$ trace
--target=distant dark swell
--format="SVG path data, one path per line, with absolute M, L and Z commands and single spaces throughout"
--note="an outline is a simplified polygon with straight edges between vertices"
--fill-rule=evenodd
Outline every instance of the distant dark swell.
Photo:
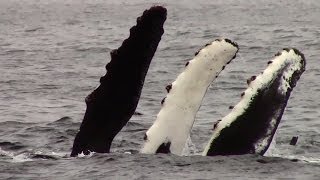
M 79 131 L 75 138 L 72 151 L 71 156 L 75 156 L 80 153 L 88 154 L 90 151 L 102 153 L 109 152 L 112 141 L 116 135 L 129 120 L 133 114 L 135 110 L 139 100 L 145 77 L 147 73 L 150 63 L 160 41 L 163 33 L 163 25 L 166 19 L 166 9 L 160 6 L 155 6 L 145 11 L 141 17 L 137 18 L 137 25 L 131 28 L 129 38 L 124 41 L 121 47 L 111 52 L 111 61 L 106 66 L 107 74 L 100 79 L 100 86 L 89 95 L 86 99 L 87 109 Z

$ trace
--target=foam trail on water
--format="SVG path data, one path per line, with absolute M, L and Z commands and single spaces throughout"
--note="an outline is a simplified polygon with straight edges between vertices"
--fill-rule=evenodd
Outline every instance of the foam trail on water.
M 139 100 L 144 81 L 146 75 L 151 61 L 164 32 L 163 27 L 166 17 L 166 9 L 160 6 L 154 6 L 144 12 L 142 16 L 137 19 L 137 25 L 131 28 L 129 38 L 125 40 L 119 48 L 111 52 L 111 61 L 106 65 L 107 74 L 100 79 L 100 86 L 91 93 L 86 99 L 87 108 L 80 130 L 75 138 L 71 156 L 76 156 L 82 152 L 86 155 L 92 152 L 106 153 L 109 152 L 112 141 L 116 135 L 129 120 L 135 111 Z
M 187 63 L 185 69 L 172 84 L 166 87 L 168 93 L 166 97 L 162 102 L 162 108 L 158 114 L 155 122 L 146 133 L 144 146 L 141 150 L 141 153 L 173 153 L 177 155 L 181 155 L 187 139 L 188 138 L 195 119 L 196 114 L 200 107 L 203 98 L 210 84 L 219 74 L 230 61 L 235 57 L 239 47 L 234 43 L 227 39 L 222 39 L 220 40 L 216 40 L 206 46 L 196 53 L 194 58 Z
M 229 155 L 255 153 L 263 155 L 269 147 L 280 121 L 291 92 L 305 69 L 305 60 L 304 55 L 295 49 L 284 49 L 282 52 L 278 53 L 274 59 L 268 62 L 268 67 L 258 77 L 254 76 L 247 80 L 249 88 L 242 94 L 242 98 L 240 101 L 227 116 L 226 116 L 217 124 L 212 136 L 203 153 L 203 155 L 213 156 L 216 155 Z

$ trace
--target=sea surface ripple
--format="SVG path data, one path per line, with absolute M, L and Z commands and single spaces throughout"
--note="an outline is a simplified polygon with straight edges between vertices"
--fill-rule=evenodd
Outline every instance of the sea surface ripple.
M 196 1 L 188 0 L 175 1 L 165 0 L 136 0 L 132 1 L 120 0 L 54 0 L 0 0 L 0 166 L 0 179 L 166 179 L 260 179 L 265 178 L 320 179 L 320 68 L 318 63 L 320 55 L 320 0 L 279 1 L 275 0 L 200 0 Z M 140 101 L 135 115 L 114 141 L 111 154 L 92 154 L 88 156 L 73 158 L 69 157 L 74 137 L 78 130 L 86 108 L 84 99 L 99 83 L 99 78 L 105 74 L 105 64 L 110 61 L 109 51 L 118 47 L 129 34 L 129 28 L 136 24 L 136 18 L 152 5 L 164 5 L 168 10 L 168 17 L 165 26 L 165 32 L 154 57 L 147 76 Z M 308 67 L 293 91 L 271 148 L 266 157 L 251 155 L 220 157 L 203 157 L 199 155 L 211 136 L 213 123 L 224 116 L 230 111 L 228 107 L 236 104 L 240 99 L 240 95 L 246 88 L 246 79 L 261 72 L 275 53 L 286 47 L 294 47 L 304 52 Z M 142 143 L 143 135 L 153 122 L 160 109 L 160 102 L 166 94 L 165 86 L 171 83 L 183 69 L 187 61 L 193 58 L 195 52 L 205 44 L 220 37 L 228 38 L 238 43 L 240 49 L 236 58 L 221 74 L 208 90 L 192 131 L 188 156 L 179 157 L 172 155 L 144 155 L 138 153 Z M 292 147 L 289 143 L 293 136 L 299 136 L 297 145 Z

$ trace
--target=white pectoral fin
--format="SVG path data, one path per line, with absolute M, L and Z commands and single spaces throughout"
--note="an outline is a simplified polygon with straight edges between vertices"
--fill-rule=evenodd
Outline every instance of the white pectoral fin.
M 212 136 L 205 149 L 203 155 L 213 156 L 216 155 L 232 155 L 254 153 L 263 155 L 268 148 L 279 124 L 291 92 L 305 69 L 305 60 L 304 55 L 295 49 L 284 49 L 282 52 L 278 53 L 274 59 L 268 62 L 268 66 L 260 75 L 251 77 L 247 82 L 249 87 L 247 89 L 242 95 L 240 102 L 235 106 L 230 113 L 226 116 L 217 124 Z
M 186 142 L 192 127 L 195 120 L 196 114 L 200 107 L 203 98 L 206 92 L 208 87 L 224 68 L 228 64 L 235 58 L 238 50 L 237 44 L 227 39 L 220 39 L 212 42 L 213 43 L 208 44 L 196 53 L 194 58 L 187 63 L 185 69 L 177 78 L 174 82 L 166 87 L 168 93 L 166 98 L 162 102 L 162 107 L 154 123 L 146 133 L 147 138 L 141 151 L 143 153 L 153 153 L 162 152 L 166 153 L 170 152 L 174 154 L 181 155 Z

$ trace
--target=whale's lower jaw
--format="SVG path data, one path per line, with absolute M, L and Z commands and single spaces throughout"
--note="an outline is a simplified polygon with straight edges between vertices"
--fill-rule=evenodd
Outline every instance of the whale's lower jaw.
M 214 130 L 213 135 L 202 155 L 212 156 L 219 155 L 234 155 L 254 153 L 263 155 L 267 150 L 279 124 L 291 92 L 303 72 L 305 68 L 305 60 L 303 55 L 297 49 L 285 49 L 274 58 L 269 64 L 267 68 L 263 73 L 256 77 L 254 76 L 248 80 L 249 87 L 244 93 L 240 102 L 234 107 L 232 111 L 219 122 Z
M 144 12 L 142 16 L 137 19 L 137 25 L 131 28 L 129 38 L 125 40 L 119 48 L 111 52 L 111 61 L 106 65 L 107 73 L 100 80 L 100 86 L 91 93 L 86 99 L 87 109 L 79 131 L 74 141 L 71 156 L 76 156 L 81 153 L 88 154 L 92 152 L 106 153 L 109 152 L 112 140 L 116 135 L 129 120 L 133 114 L 137 106 L 140 96 L 145 77 L 147 73 L 150 63 L 160 41 L 163 33 L 163 25 L 166 19 L 166 9 L 160 6 L 154 6 Z
M 145 142 L 141 151 L 141 153 L 153 154 L 154 153 L 172 153 L 177 155 L 181 155 L 186 142 L 194 122 L 196 114 L 200 107 L 203 98 L 206 92 L 208 87 L 211 83 L 219 74 L 231 60 L 235 58 L 238 48 L 237 44 L 227 39 L 218 39 L 207 45 L 195 54 L 195 57 L 187 63 L 185 69 L 177 78 L 174 82 L 166 87 L 168 93 L 166 97 L 162 102 L 162 108 L 158 114 L 156 120 L 146 133 L 145 138 Z

